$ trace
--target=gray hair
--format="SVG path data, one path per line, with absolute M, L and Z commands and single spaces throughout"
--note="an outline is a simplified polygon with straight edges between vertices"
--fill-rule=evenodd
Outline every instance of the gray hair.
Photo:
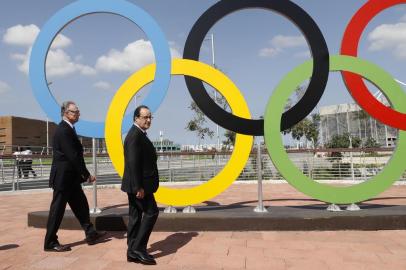
M 76 105 L 75 102 L 71 101 L 66 101 L 62 103 L 61 110 L 61 117 L 63 117 L 65 112 L 67 112 L 69 106 L 73 104 L 74 105 Z

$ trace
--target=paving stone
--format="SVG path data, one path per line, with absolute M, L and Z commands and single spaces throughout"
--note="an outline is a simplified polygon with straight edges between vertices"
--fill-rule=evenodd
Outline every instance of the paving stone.
M 0 269 L 92 269 L 103 270 L 126 269 L 191 269 L 195 270 L 204 269 L 315 269 L 342 270 L 346 269 L 367 270 L 381 269 L 388 270 L 406 270 L 406 231 L 399 230 L 385 231 L 285 231 L 248 232 L 234 231 L 214 232 L 153 232 L 150 239 L 148 249 L 156 258 L 158 266 L 145 266 L 138 263 L 127 263 L 126 258 L 126 232 L 109 232 L 109 240 L 90 247 L 83 242 L 84 236 L 83 231 L 60 230 L 58 234 L 61 243 L 73 245 L 72 251 L 64 253 L 43 252 L 43 240 L 46 230 L 27 227 L 27 212 L 48 210 L 53 193 L 49 191 L 35 191 L 0 194 Z M 271 184 L 264 182 L 264 198 L 272 198 L 264 201 L 266 205 L 313 205 L 319 202 L 310 199 L 286 184 Z M 233 184 L 228 190 L 211 200 L 211 204 L 236 204 L 256 206 L 256 184 Z M 406 185 L 402 186 L 393 186 L 368 204 L 406 205 Z M 127 197 L 117 188 L 98 190 L 99 207 L 126 207 Z M 92 190 L 85 190 L 90 203 L 92 201 Z

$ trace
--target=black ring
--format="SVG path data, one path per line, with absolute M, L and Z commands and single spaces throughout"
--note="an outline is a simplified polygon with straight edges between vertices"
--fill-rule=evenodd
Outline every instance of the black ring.
M 278 12 L 290 20 L 301 30 L 307 41 L 311 50 L 313 58 L 313 73 L 308 87 L 304 95 L 297 104 L 282 115 L 281 130 L 287 129 L 295 125 L 307 116 L 315 108 L 324 92 L 328 80 L 329 70 L 329 54 L 326 42 L 319 28 L 313 19 L 300 7 L 291 1 L 285 0 L 222 0 L 211 7 L 196 21 L 189 34 L 185 44 L 183 58 L 199 61 L 200 48 L 210 28 L 218 21 L 230 13 L 243 9 L 250 8 L 262 8 Z M 260 136 L 264 134 L 264 123 L 263 119 L 255 120 L 247 119 L 236 116 L 224 110 L 214 102 L 207 92 L 201 80 L 189 76 L 185 76 L 186 85 L 193 99 L 201 110 L 214 122 L 226 129 L 242 134 Z

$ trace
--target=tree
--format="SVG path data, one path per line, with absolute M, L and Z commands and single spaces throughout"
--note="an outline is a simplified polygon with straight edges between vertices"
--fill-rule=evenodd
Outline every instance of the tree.
M 359 147 L 361 143 L 361 139 L 358 137 L 354 136 L 349 136 L 351 135 L 348 133 L 344 133 L 341 135 L 335 135 L 331 138 L 330 142 L 327 143 L 327 148 L 349 148 L 350 146 L 350 137 L 351 137 L 351 143 L 353 148 L 355 148 Z
M 311 115 L 311 118 L 306 118 L 301 121 L 294 126 L 290 128 L 283 131 L 283 135 L 291 134 L 292 138 L 299 141 L 304 137 L 306 141 L 313 141 L 314 146 L 318 145 L 319 130 L 320 122 L 320 116 L 317 112 Z M 296 103 L 302 98 L 305 93 L 307 88 L 307 84 L 302 84 L 295 89 Z M 292 106 L 292 100 L 293 99 L 289 98 L 285 107 L 285 111 L 289 110 Z
M 211 139 L 214 135 L 214 131 L 212 131 L 209 127 L 205 126 L 207 122 L 206 116 L 204 114 L 197 105 L 194 101 L 192 101 L 190 106 L 189 107 L 191 110 L 195 112 L 193 119 L 188 122 L 187 125 L 185 129 L 192 132 L 196 132 L 196 133 L 198 137 L 199 141 L 205 139 L 206 136 L 209 136 Z
M 364 147 L 367 148 L 376 148 L 380 146 L 380 145 L 374 138 L 368 137 L 364 144 Z
M 194 113 L 193 119 L 188 122 L 185 129 L 192 132 L 196 132 L 200 145 L 200 140 L 204 140 L 207 136 L 212 139 L 214 135 L 214 131 L 210 129 L 207 125 L 208 120 L 206 116 L 200 109 L 194 101 L 192 101 L 189 107 Z M 225 110 L 228 111 L 229 107 L 227 102 L 223 96 L 218 92 L 215 99 L 214 94 L 210 95 L 213 100 L 216 100 L 216 103 Z M 227 139 L 226 141 L 230 140 L 226 136 L 232 136 L 226 132 L 225 135 Z M 234 138 L 231 143 L 234 143 L 235 137 L 234 133 Z
M 284 134 L 291 134 L 292 138 L 299 141 L 304 137 L 307 143 L 307 141 L 312 141 L 315 147 L 318 143 L 319 132 L 320 120 L 320 115 L 318 114 L 313 114 L 312 113 L 311 118 L 306 118 L 301 121 L 291 128 L 283 131 Z
M 236 136 L 236 133 L 232 131 L 228 130 L 226 130 L 224 134 L 224 135 L 226 139 L 226 140 L 222 141 L 223 145 L 225 145 L 226 149 L 230 149 L 231 145 L 234 145 Z
M 327 143 L 326 147 L 334 149 L 335 148 L 349 148 L 350 146 L 350 137 L 351 137 L 351 144 L 353 148 L 355 148 L 359 147 L 361 143 L 361 139 L 358 137 L 354 136 L 349 136 L 351 135 L 349 133 L 345 133 L 341 135 L 335 135 L 331 138 L 330 142 Z M 339 152 L 332 152 L 331 156 L 336 157 L 342 157 L 342 154 Z

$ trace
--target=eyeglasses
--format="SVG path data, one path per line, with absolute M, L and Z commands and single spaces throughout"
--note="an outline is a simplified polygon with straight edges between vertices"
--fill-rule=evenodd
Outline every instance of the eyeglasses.
M 148 120 L 146 119 L 152 120 L 153 118 L 153 116 L 140 116 L 138 117 L 144 120 Z
M 68 110 L 68 112 L 70 112 L 74 114 L 79 114 L 80 112 L 80 110 L 72 111 L 74 110 Z

